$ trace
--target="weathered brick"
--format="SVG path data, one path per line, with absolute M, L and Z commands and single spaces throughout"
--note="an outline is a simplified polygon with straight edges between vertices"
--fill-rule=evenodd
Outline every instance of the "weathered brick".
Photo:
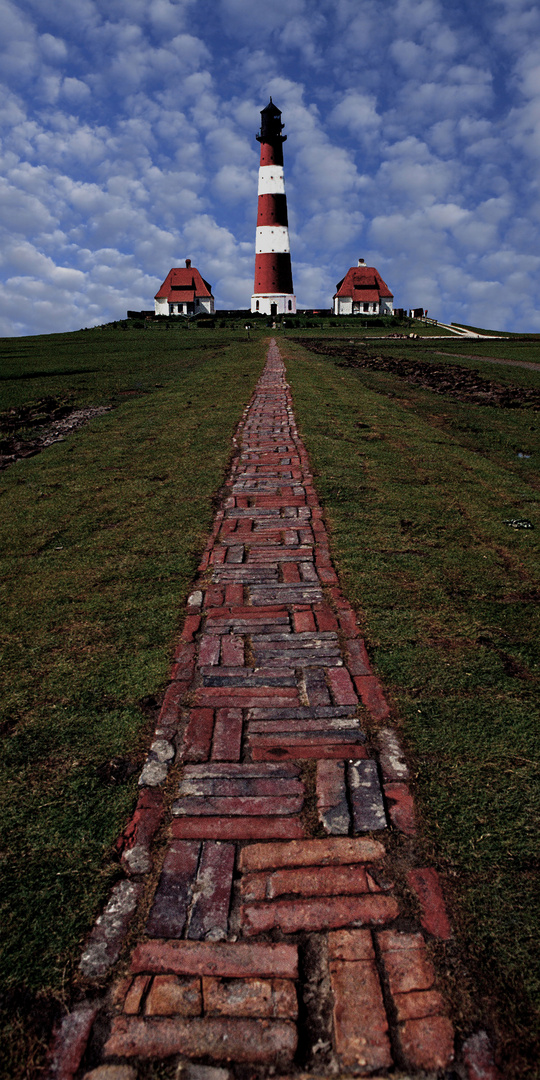
M 347 666 L 349 671 L 352 676 L 360 676 L 371 675 L 372 673 L 368 656 L 363 639 L 358 638 L 347 639 L 346 645 L 347 659 Z
M 222 763 L 210 762 L 210 763 L 186 765 L 183 771 L 184 777 L 204 781 L 210 778 L 220 778 L 220 777 L 241 779 L 248 778 L 277 778 L 281 779 L 288 778 L 297 778 L 300 773 L 299 766 L 289 763 Z
M 327 673 L 328 684 L 334 701 L 336 705 L 355 705 L 357 702 L 357 697 L 348 671 L 344 667 L 328 668 Z
M 443 1016 L 431 1016 L 420 1019 L 412 1019 L 399 1026 L 399 1033 L 402 1050 L 406 1061 L 409 1067 L 434 1071 L 447 1068 L 451 1063 L 454 1057 L 454 1034 L 452 1025 L 449 1019 Z
M 196 871 L 199 856 L 200 844 L 195 841 L 174 841 L 168 849 L 154 899 L 146 926 L 146 933 L 159 937 L 180 937 L 185 927 L 190 897 L 190 887 Z
M 316 604 L 313 608 L 317 624 L 318 630 L 322 632 L 330 632 L 337 633 L 338 629 L 339 629 L 337 620 L 331 608 L 326 604 Z
M 182 640 L 187 641 L 192 641 L 200 626 L 201 622 L 200 615 L 187 615 L 185 619 L 181 635 Z
M 195 701 L 198 706 L 210 708 L 218 708 L 226 706 L 233 708 L 238 708 L 284 706 L 288 704 L 299 704 L 299 696 L 296 688 L 285 687 L 279 690 L 272 687 L 221 687 L 199 687 L 195 694 Z
M 51 1045 L 50 1056 L 50 1072 L 51 1080 L 72 1080 L 79 1067 L 87 1044 L 91 1029 L 98 1012 L 99 1003 L 82 1002 L 64 1017 L 59 1027 L 55 1031 Z
M 345 766 L 342 760 L 319 760 L 317 764 L 316 785 L 318 814 L 319 820 L 328 834 L 333 835 L 347 835 L 350 823 L 350 818 L 345 785 Z
M 380 925 L 395 919 L 399 913 L 397 902 L 391 897 L 379 895 L 364 895 L 360 896 L 343 896 L 291 901 L 260 902 L 243 905 L 241 909 L 242 929 L 247 936 L 266 932 L 277 927 L 285 933 L 294 933 L 299 931 L 320 930 L 347 925 L 351 923 L 361 924 Z
M 176 838 L 188 838 L 230 840 L 259 839 L 299 839 L 304 837 L 304 826 L 298 817 L 273 817 L 231 818 L 215 818 L 185 817 L 173 821 L 171 828 L 172 836 Z
M 102 1065 L 84 1074 L 83 1080 L 137 1080 L 137 1073 L 135 1069 L 128 1065 L 112 1065 Z
M 298 1008 L 295 987 L 293 981 L 280 979 L 223 979 L 204 977 L 202 982 L 205 1014 L 252 1017 L 297 1018 Z
M 382 774 L 385 782 L 399 782 L 407 781 L 409 777 L 409 772 L 397 733 L 389 728 L 378 728 L 377 739 L 379 747 L 379 757 Z
M 144 1012 L 148 1016 L 166 1016 L 170 1015 L 189 1016 L 200 1016 L 202 1012 L 202 997 L 200 979 L 196 977 L 180 977 L 176 975 L 166 974 L 168 975 L 157 975 L 153 978 L 152 985 L 146 1000 Z
M 244 662 L 244 642 L 242 637 L 232 634 L 221 637 L 221 661 L 223 665 L 238 666 L 242 666 Z
M 102 913 L 97 919 L 90 934 L 79 964 L 80 969 L 85 976 L 93 977 L 105 974 L 117 960 L 142 891 L 142 884 L 124 879 L 120 881 L 112 888 L 110 897 Z
M 215 943 L 174 940 L 168 941 L 143 941 L 134 948 L 131 959 L 131 971 L 135 973 L 142 972 L 159 974 L 168 973 L 187 975 L 207 975 L 229 977 L 249 977 L 253 976 L 297 979 L 298 973 L 297 946 L 285 944 L 231 943 Z
M 243 583 L 232 583 L 225 586 L 225 603 L 232 605 L 241 605 L 243 602 Z
M 330 932 L 328 936 L 328 955 L 330 960 L 354 961 L 367 960 L 374 960 L 375 956 L 371 934 L 369 930 L 356 930 L 340 930 Z
M 217 710 L 214 728 L 211 755 L 211 759 L 215 761 L 239 761 L 241 749 L 242 731 L 242 711 L 238 709 L 223 708 Z
M 407 874 L 407 882 L 418 898 L 422 909 L 421 924 L 428 932 L 441 939 L 448 940 L 451 936 L 452 932 L 445 905 L 439 878 L 437 873 L 433 868 L 411 869 Z
M 122 863 L 128 872 L 139 873 L 148 872 L 151 868 L 152 862 L 149 850 L 149 846 L 158 827 L 163 814 L 163 796 L 160 788 L 143 788 L 139 794 L 135 811 L 131 820 L 116 843 L 116 850 L 121 853 Z
M 433 987 L 435 976 L 434 968 L 426 954 L 425 947 L 421 949 L 387 952 L 383 953 L 384 966 L 392 994 L 401 994 L 417 990 L 427 990 Z
M 137 1015 L 140 1010 L 142 999 L 152 977 L 148 975 L 136 975 L 130 985 L 123 1004 L 123 1012 L 129 1015 Z
M 462 1050 L 463 1058 L 467 1072 L 467 1080 L 501 1080 L 501 1075 L 495 1063 L 492 1049 L 488 1035 L 485 1031 L 481 1031 L 469 1037 L 463 1045 Z
M 260 873 L 246 876 L 242 879 L 241 888 L 243 899 L 247 901 L 263 899 L 272 899 L 288 894 L 296 894 L 302 896 L 321 896 L 368 893 L 368 887 L 365 869 L 357 864 L 350 865 L 326 867 L 323 873 L 320 867 L 294 868 L 276 870 L 269 874 Z
M 397 1014 L 398 1021 L 405 1021 L 411 1019 L 417 1019 L 428 1016 L 443 1014 L 445 1010 L 444 1002 L 440 993 L 435 990 L 420 990 L 406 993 L 398 993 L 394 995 L 393 999 Z
M 209 776 L 205 778 L 199 777 L 184 777 L 179 786 L 179 796 L 210 797 L 246 797 L 302 795 L 304 790 L 302 782 L 297 777 L 285 778 L 278 776 L 266 776 L 262 777 L 237 775 L 232 777 Z
M 347 764 L 347 777 L 352 806 L 354 830 L 358 832 L 385 829 L 387 825 L 386 816 L 376 765 L 373 760 L 355 761 Z
M 416 827 L 413 798 L 407 785 L 403 783 L 384 784 L 384 791 L 388 804 L 389 814 L 393 825 L 406 835 L 411 836 L 416 836 Z
M 362 746 L 352 743 L 344 743 L 340 744 L 305 742 L 297 741 L 288 745 L 273 746 L 253 745 L 251 754 L 254 761 L 293 760 L 326 759 L 345 759 L 367 757 L 367 753 Z
M 206 634 L 201 637 L 199 648 L 199 663 L 201 666 L 210 665 L 218 665 L 220 654 L 220 637 Z
M 315 839 L 282 843 L 254 844 L 242 849 L 239 858 L 240 869 L 245 873 L 291 866 L 323 866 L 377 861 L 385 857 L 385 849 L 380 842 L 362 838 L 340 838 Z
M 219 940 L 226 937 L 234 868 L 235 848 L 233 844 L 209 841 L 204 843 L 196 882 L 193 888 L 194 898 L 189 919 L 188 938 L 198 940 Z
M 390 708 L 385 698 L 380 684 L 377 678 L 372 675 L 354 676 L 354 683 L 357 691 L 364 705 L 368 710 L 373 718 L 378 721 L 386 719 L 390 713 Z
M 299 796 L 265 797 L 245 797 L 237 796 L 229 798 L 195 797 L 177 800 L 173 805 L 173 815 L 178 816 L 206 816 L 213 815 L 222 817 L 239 815 L 256 816 L 264 816 L 270 814 L 275 814 L 279 816 L 298 813 L 303 807 L 303 797 Z
M 369 1069 L 391 1067 L 392 1061 L 388 1032 L 388 1025 L 380 986 L 374 960 L 349 961 L 331 961 L 329 966 L 334 1002 L 333 1010 L 335 1049 L 345 1067 Z
M 296 633 L 303 632 L 314 632 L 316 628 L 314 618 L 311 610 L 298 611 L 294 611 L 292 616 L 294 629 Z
M 196 1057 L 208 1057 L 218 1060 L 255 1063 L 273 1063 L 292 1059 L 297 1045 L 296 1027 L 292 1022 L 284 1020 L 210 1017 L 185 1019 L 177 1017 L 173 1019 L 149 1020 L 131 1017 L 119 1017 L 113 1021 L 111 1034 L 104 1048 L 104 1057 L 167 1057 L 178 1054 Z
M 159 728 L 165 727 L 175 730 L 179 720 L 181 702 L 184 696 L 186 689 L 181 682 L 173 682 L 166 688 L 164 699 L 160 711 L 157 726 Z
M 304 683 L 309 703 L 313 707 L 326 706 L 331 704 L 330 696 L 327 688 L 323 670 L 306 668 L 304 671 Z
M 183 739 L 182 760 L 188 762 L 195 762 L 208 760 L 210 753 L 214 722 L 214 711 L 210 708 L 193 708 L 190 712 L 190 716 Z
M 340 608 L 339 615 L 339 625 L 342 632 L 346 635 L 348 639 L 356 638 L 358 634 L 358 630 L 356 618 L 354 611 L 350 606 L 346 606 Z
M 295 583 L 300 581 L 300 573 L 297 563 L 288 561 L 281 562 L 282 582 Z

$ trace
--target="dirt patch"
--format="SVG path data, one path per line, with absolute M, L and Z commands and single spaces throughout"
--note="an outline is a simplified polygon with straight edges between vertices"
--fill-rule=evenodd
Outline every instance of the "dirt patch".
M 482 377 L 472 370 L 456 365 L 434 363 L 414 360 L 404 357 L 369 356 L 361 347 L 344 344 L 334 345 L 325 340 L 294 338 L 298 343 L 313 353 L 338 359 L 338 366 L 358 368 L 386 372 L 404 379 L 410 383 L 441 394 L 449 395 L 461 401 L 504 408 L 540 408 L 540 391 L 524 387 L 501 384 Z
M 63 441 L 67 436 L 93 419 L 109 411 L 111 407 L 104 406 L 92 408 L 76 408 L 51 397 L 46 397 L 17 408 L 13 407 L 0 415 L 0 470 L 5 469 L 20 459 L 34 456 L 56 442 Z

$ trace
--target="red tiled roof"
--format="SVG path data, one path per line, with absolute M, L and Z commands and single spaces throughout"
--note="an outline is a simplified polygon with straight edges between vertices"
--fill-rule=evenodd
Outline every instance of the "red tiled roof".
M 356 301 L 377 301 L 382 297 L 393 299 L 393 295 L 375 267 L 357 266 L 350 268 L 344 278 L 337 284 L 335 297 L 351 297 Z
M 197 297 L 212 297 L 210 284 L 204 280 L 196 268 L 190 267 L 188 268 L 172 268 L 157 293 L 155 299 L 166 299 L 170 302 L 189 301 Z

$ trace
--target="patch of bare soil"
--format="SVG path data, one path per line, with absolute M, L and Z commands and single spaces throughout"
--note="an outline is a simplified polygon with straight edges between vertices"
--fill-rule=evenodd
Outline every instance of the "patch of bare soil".
M 0 414 L 0 470 L 5 469 L 20 459 L 36 455 L 52 444 L 63 440 L 70 434 L 96 417 L 110 411 L 110 407 L 74 408 L 51 397 L 46 397 L 18 408 L 14 407 Z
M 339 366 L 381 371 L 396 375 L 412 384 L 443 394 L 450 395 L 465 402 L 504 408 L 540 408 L 540 391 L 530 388 L 501 384 L 482 377 L 476 372 L 458 365 L 440 364 L 400 357 L 370 356 L 356 345 L 352 346 L 345 343 L 333 344 L 323 339 L 319 340 L 295 338 L 298 343 L 316 354 L 338 358 Z

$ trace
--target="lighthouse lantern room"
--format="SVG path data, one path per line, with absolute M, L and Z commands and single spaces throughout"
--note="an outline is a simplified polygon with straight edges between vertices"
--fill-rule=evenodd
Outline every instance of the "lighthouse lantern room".
M 282 134 L 281 112 L 270 99 L 270 103 L 261 112 L 261 131 L 256 137 L 261 146 L 258 188 L 258 214 L 257 221 L 254 293 L 251 300 L 251 311 L 272 316 L 296 313 L 296 298 L 293 292 L 287 209 L 283 170 L 283 143 L 287 137 Z

